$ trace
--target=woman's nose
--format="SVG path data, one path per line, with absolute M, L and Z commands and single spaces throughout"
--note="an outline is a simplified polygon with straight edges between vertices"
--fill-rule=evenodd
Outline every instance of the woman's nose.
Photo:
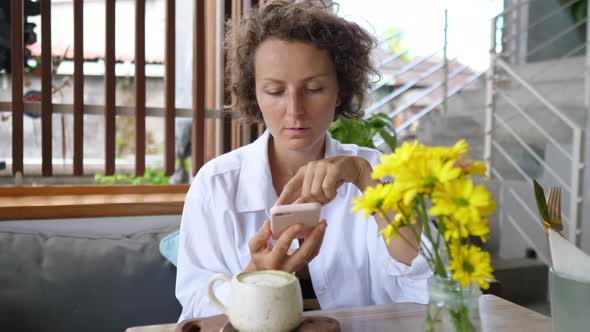
M 288 95 L 287 106 L 287 113 L 296 115 L 300 114 L 304 112 L 303 106 L 302 97 L 299 93 L 295 92 L 293 92 Z

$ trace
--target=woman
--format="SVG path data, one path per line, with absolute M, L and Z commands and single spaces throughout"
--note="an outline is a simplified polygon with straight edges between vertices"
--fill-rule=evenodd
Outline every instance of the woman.
M 369 176 L 380 155 L 378 151 L 351 145 L 342 145 L 327 134 L 329 126 L 339 116 L 357 118 L 362 115 L 361 106 L 371 70 L 369 55 L 375 40 L 363 29 L 308 1 L 293 3 L 274 1 L 259 10 L 253 10 L 241 24 L 230 28 L 227 39 L 230 88 L 237 101 L 234 106 L 251 119 L 263 120 L 268 130 L 253 143 L 212 160 L 200 169 L 187 194 L 182 218 L 176 292 L 183 309 L 181 319 L 209 316 L 220 313 L 209 303 L 206 290 L 208 280 L 215 273 L 235 274 L 242 271 L 277 269 L 297 274 L 301 279 L 303 295 L 312 309 L 316 303 L 323 309 L 397 302 L 427 302 L 426 280 L 431 274 L 424 259 L 418 255 L 418 243 L 408 244 L 394 237 L 388 246 L 378 232 L 388 224 L 383 218 L 364 218 L 351 213 L 351 202 L 365 187 L 377 183 Z M 269 211 L 272 205 L 312 201 L 323 203 L 322 220 L 303 242 L 293 241 L 301 225 L 290 226 L 276 242 L 270 240 Z M 216 293 L 223 299 L 229 291 L 229 284 L 217 283 Z

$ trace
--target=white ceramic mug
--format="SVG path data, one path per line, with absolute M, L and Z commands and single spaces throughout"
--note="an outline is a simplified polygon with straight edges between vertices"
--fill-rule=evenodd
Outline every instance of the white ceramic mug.
M 280 332 L 292 330 L 301 323 L 303 307 L 301 290 L 298 279 L 291 274 L 282 271 L 267 270 L 263 271 L 239 273 L 232 277 L 222 274 L 215 274 L 208 283 L 208 295 L 212 303 L 227 316 L 233 327 L 242 332 L 259 331 Z M 219 280 L 231 281 L 230 294 L 227 306 L 221 303 L 214 293 L 213 284 Z

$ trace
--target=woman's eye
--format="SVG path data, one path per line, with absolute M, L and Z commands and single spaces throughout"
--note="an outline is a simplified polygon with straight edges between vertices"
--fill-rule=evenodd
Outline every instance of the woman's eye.
M 282 94 L 283 92 L 283 90 L 269 90 L 265 91 L 266 93 L 267 94 L 273 96 L 278 96 Z
M 320 88 L 309 88 L 305 89 L 306 92 L 311 93 L 317 93 L 322 91 L 324 89 Z

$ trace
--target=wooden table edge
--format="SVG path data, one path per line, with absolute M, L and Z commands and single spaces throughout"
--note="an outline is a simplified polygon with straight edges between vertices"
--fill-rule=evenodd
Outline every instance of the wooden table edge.
M 481 295 L 480 302 L 480 313 L 483 306 L 492 306 L 496 307 L 505 306 L 514 306 L 519 310 L 524 310 L 530 315 L 541 321 L 547 323 L 550 328 L 551 318 L 527 308 L 491 294 Z M 337 319 L 339 315 L 346 314 L 347 312 L 354 311 L 360 314 L 370 312 L 376 309 L 384 309 L 391 306 L 391 304 L 386 304 L 380 305 L 358 307 L 340 308 L 327 310 L 309 311 L 304 313 L 305 316 L 325 316 Z M 126 328 L 126 332 L 173 332 L 177 324 L 178 323 L 171 323 L 167 324 L 153 325 Z M 408 309 L 409 311 L 416 310 L 416 306 L 422 306 L 423 309 L 426 305 L 414 303 L 407 302 L 409 303 L 397 303 L 393 305 L 403 304 L 404 305 L 411 305 Z

